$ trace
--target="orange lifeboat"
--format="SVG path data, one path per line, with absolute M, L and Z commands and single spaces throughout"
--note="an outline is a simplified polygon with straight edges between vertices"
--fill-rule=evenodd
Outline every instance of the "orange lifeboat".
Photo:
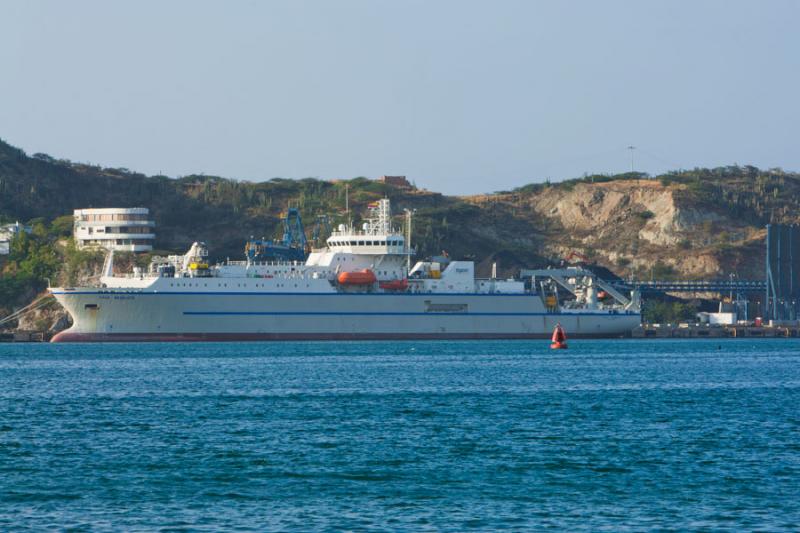
M 404 278 L 396 280 L 384 281 L 379 284 L 379 287 L 385 290 L 406 290 L 408 287 L 408 280 Z
M 551 349 L 567 349 L 566 334 L 560 323 L 556 325 L 553 333 L 550 345 Z
M 359 271 L 347 272 L 343 272 L 338 275 L 337 280 L 340 285 L 370 285 L 378 281 L 375 275 L 370 269 L 366 269 Z

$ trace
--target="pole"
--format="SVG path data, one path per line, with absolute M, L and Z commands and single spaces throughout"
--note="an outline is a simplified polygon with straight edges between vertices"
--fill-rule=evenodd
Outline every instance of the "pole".
M 626 148 L 630 151 L 631 161 L 630 172 L 633 173 L 634 171 L 634 151 L 636 147 L 631 145 Z
M 770 244 L 771 230 L 771 225 L 769 224 L 765 227 L 767 228 L 766 245 L 766 274 L 765 303 L 763 315 L 765 319 L 769 319 L 770 288 L 772 284 L 771 257 L 771 248 Z
M 413 211 L 406 208 L 404 210 L 406 214 L 406 236 L 405 241 L 407 260 L 407 272 L 410 272 L 411 251 L 412 220 Z

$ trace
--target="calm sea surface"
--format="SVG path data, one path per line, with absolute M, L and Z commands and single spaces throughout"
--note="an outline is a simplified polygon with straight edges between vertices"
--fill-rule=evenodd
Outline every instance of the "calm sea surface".
M 650 528 L 754 530 L 800 530 L 800 342 L 792 340 L 630 341 L 572 341 L 569 351 L 550 352 L 547 341 L 54 345 L 0 345 L 0 531 L 76 528 L 80 530 L 410 530 L 581 529 L 638 530 Z

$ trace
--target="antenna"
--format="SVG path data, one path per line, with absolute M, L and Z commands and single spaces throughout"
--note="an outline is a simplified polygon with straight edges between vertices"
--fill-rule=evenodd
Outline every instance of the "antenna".
M 406 236 L 405 240 L 407 259 L 407 272 L 410 271 L 411 253 L 411 245 L 412 223 L 412 217 L 416 210 L 416 209 L 410 210 L 412 209 L 404 209 L 406 216 Z
M 631 173 L 635 172 L 634 171 L 634 151 L 637 147 L 630 145 L 626 148 L 630 151 L 631 161 Z
M 349 183 L 345 183 L 345 201 L 347 224 L 351 231 L 352 231 L 352 220 L 349 215 Z

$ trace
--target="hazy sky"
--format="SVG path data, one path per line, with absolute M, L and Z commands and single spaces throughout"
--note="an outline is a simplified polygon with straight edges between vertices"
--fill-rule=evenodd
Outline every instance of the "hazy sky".
M 800 2 L 796 1 L 518 1 L 186 1 L 0 1 L 0 138 L 31 153 L 42 152 L 75 160 L 176 176 L 199 172 L 252 180 L 311 176 L 324 178 L 404 174 L 421 186 L 453 194 L 501 190 L 548 178 L 556 180 L 594 172 L 618 172 L 630 169 L 629 145 L 636 145 L 635 168 L 653 173 L 673 168 L 740 163 L 800 170 Z

